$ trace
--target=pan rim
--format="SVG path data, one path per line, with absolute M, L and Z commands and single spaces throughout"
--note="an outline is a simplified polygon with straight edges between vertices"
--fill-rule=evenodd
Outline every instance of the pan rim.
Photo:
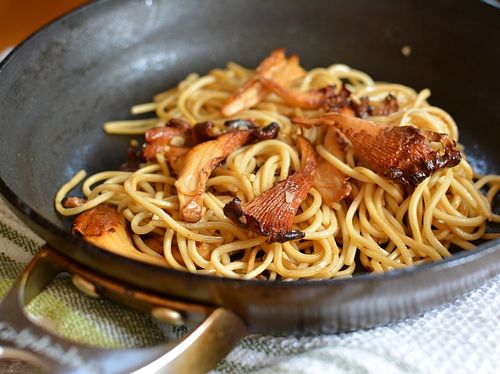
M 23 200 L 12 190 L 0 173 L 0 195 L 9 204 L 16 208 L 15 212 L 22 220 L 26 219 L 62 239 L 66 243 L 76 246 L 80 249 L 87 251 L 91 254 L 109 260 L 118 265 L 123 264 L 130 266 L 141 266 L 147 269 L 164 272 L 170 276 L 210 283 L 223 283 L 229 286 L 249 286 L 261 288 L 300 288 L 332 286 L 359 283 L 368 283 L 374 281 L 396 281 L 401 278 L 405 278 L 418 273 L 439 271 L 446 268 L 457 267 L 465 263 L 475 261 L 500 249 L 500 239 L 491 240 L 479 245 L 472 251 L 464 250 L 454 254 L 450 257 L 439 261 L 401 269 L 397 269 L 382 273 L 369 273 L 357 274 L 349 278 L 317 279 L 302 279 L 294 281 L 264 281 L 253 279 L 248 280 L 222 277 L 211 275 L 205 275 L 172 269 L 131 259 L 91 245 L 82 240 L 59 228 L 49 220 L 39 213 Z M 55 24 L 84 11 L 110 2 L 110 0 L 99 0 L 81 5 L 49 22 L 31 34 L 14 48 L 0 63 L 0 76 L 7 65 L 16 58 L 17 53 L 21 50 L 28 47 L 34 40 L 42 35 Z M 74 260 L 86 266 L 85 262 L 72 258 Z M 66 257 L 69 254 L 63 252 Z

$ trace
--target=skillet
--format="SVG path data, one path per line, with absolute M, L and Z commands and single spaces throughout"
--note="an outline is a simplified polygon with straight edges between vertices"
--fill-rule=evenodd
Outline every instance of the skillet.
M 104 135 L 101 128 L 103 121 L 128 117 L 129 106 L 150 100 L 153 94 L 174 85 L 190 72 L 204 73 L 233 59 L 252 68 L 271 50 L 282 46 L 299 55 L 306 69 L 341 62 L 362 70 L 376 79 L 402 83 L 418 89 L 432 88 L 431 102 L 446 109 L 457 120 L 466 153 L 479 173 L 499 173 L 498 126 L 500 122 L 497 97 L 500 35 L 500 10 L 476 0 L 465 3 L 443 0 L 428 2 L 354 1 L 196 1 L 107 1 L 86 5 L 50 24 L 22 44 L 0 66 L 0 193 L 13 210 L 47 242 L 0 305 L 0 347 L 37 362 L 49 370 L 122 372 L 138 369 L 152 361 L 144 370 L 207 371 L 246 333 L 295 334 L 331 333 L 375 326 L 424 312 L 437 304 L 448 302 L 500 272 L 500 240 L 484 242 L 473 252 L 461 252 L 441 262 L 381 275 L 359 273 L 350 279 L 286 282 L 270 282 L 234 280 L 184 273 L 130 260 L 86 244 L 70 234 L 70 221 L 58 215 L 52 206 L 56 190 L 82 167 L 90 173 L 119 167 L 125 157 L 129 137 Z M 102 294 L 145 310 L 174 324 L 209 315 L 199 328 L 182 341 L 146 350 L 102 351 L 65 341 L 32 324 L 20 310 L 54 275 L 63 270 L 75 274 L 75 283 L 89 294 Z M 29 324 L 30 342 L 45 337 L 50 344 L 44 347 L 18 338 Z M 407 58 L 400 51 L 405 44 L 412 49 Z

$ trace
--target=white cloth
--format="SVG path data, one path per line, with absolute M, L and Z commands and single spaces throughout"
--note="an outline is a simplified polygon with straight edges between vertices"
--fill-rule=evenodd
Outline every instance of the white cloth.
M 287 373 L 472 373 L 500 373 L 500 275 L 479 288 L 465 295 L 454 302 L 439 307 L 421 316 L 373 329 L 335 335 L 328 335 L 298 338 L 292 337 L 279 338 L 275 337 L 253 336 L 245 338 L 240 346 L 230 353 L 218 371 L 222 372 L 243 370 L 261 374 L 282 372 Z

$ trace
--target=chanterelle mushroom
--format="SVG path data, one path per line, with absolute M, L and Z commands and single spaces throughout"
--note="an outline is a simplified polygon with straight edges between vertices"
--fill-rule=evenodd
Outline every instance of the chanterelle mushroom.
M 317 189 L 325 203 L 330 206 L 348 196 L 351 190 L 351 186 L 348 181 L 349 177 L 342 172 L 336 167 L 320 156 L 314 177 L 314 182 L 313 186 Z M 347 142 L 342 134 L 335 128 L 328 128 L 322 146 L 329 152 L 342 161 L 345 159 L 345 153 L 344 149 L 347 145 Z
M 326 112 L 341 112 L 345 114 L 349 113 L 364 118 L 370 115 L 375 115 L 386 116 L 399 110 L 397 100 L 394 96 L 389 94 L 381 104 L 375 105 L 369 101 L 368 97 L 361 97 L 359 102 L 353 100 L 350 92 L 344 85 L 339 89 L 334 85 L 306 91 L 301 91 L 297 89 L 286 87 L 275 80 L 262 77 L 258 78 L 262 85 L 282 98 L 284 102 L 290 105 L 306 109 L 317 109 L 322 108 Z
M 149 161 L 154 160 L 156 156 L 156 154 L 161 153 L 171 162 L 184 155 L 190 149 L 184 146 L 189 146 L 192 141 L 193 135 L 193 131 L 189 123 L 179 119 L 172 119 L 163 127 L 159 127 L 148 130 L 145 134 L 145 138 L 146 142 L 142 152 L 143 158 Z
M 280 96 L 284 101 L 290 105 L 300 107 L 306 109 L 317 109 L 323 107 L 327 111 L 339 111 L 344 108 L 349 107 L 351 102 L 350 98 L 351 92 L 344 86 L 338 91 L 335 85 L 306 91 L 299 91 L 301 90 L 286 87 L 274 80 L 266 78 L 259 78 L 259 80 L 264 87 Z
M 283 242 L 303 238 L 305 234 L 297 230 L 292 230 L 293 219 L 301 203 L 312 186 L 317 162 L 317 155 L 311 144 L 304 137 L 298 136 L 297 144 L 301 152 L 301 158 L 302 168 L 282 181 L 278 182 L 270 189 L 264 192 L 249 203 L 242 205 L 240 199 L 236 198 L 224 206 L 224 214 L 239 226 L 268 237 L 271 242 Z
M 187 222 L 196 222 L 200 220 L 202 215 L 203 198 L 205 191 L 205 185 L 211 173 L 218 164 L 234 151 L 249 142 L 254 138 L 263 139 L 276 138 L 279 127 L 275 122 L 263 128 L 255 127 L 251 121 L 238 120 L 241 122 L 236 124 L 228 123 L 229 131 L 221 135 L 216 139 L 205 142 L 197 145 L 188 152 L 182 159 L 182 165 L 179 171 L 177 180 L 175 184 L 180 205 L 180 215 L 181 219 Z M 244 122 L 246 130 L 233 130 L 240 127 Z
M 317 126 L 333 126 L 340 130 L 350 141 L 358 158 L 371 169 L 380 175 L 402 184 L 416 186 L 433 173 L 439 170 L 457 165 L 461 159 L 461 154 L 454 141 L 448 135 L 420 129 L 412 126 L 394 126 L 380 125 L 373 122 L 337 113 L 327 113 L 321 116 L 312 118 L 292 118 L 292 122 L 306 127 Z
M 259 65 L 256 69 L 255 75 L 249 80 L 225 102 L 221 108 L 221 113 L 225 116 L 229 117 L 245 109 L 253 107 L 266 97 L 270 92 L 267 88 L 263 86 L 259 79 L 263 78 L 274 79 L 280 84 L 284 85 L 288 85 L 296 79 L 301 77 L 306 73 L 301 66 L 300 68 L 298 56 L 294 55 L 287 59 L 285 55 L 285 50 L 281 48 L 272 52 L 270 56 L 266 57 Z
M 78 215 L 74 220 L 72 230 L 73 234 L 79 234 L 89 243 L 93 245 L 110 251 L 122 255 L 162 265 L 166 264 L 164 259 L 150 256 L 142 253 L 135 248 L 126 229 L 125 217 L 117 213 L 115 207 L 105 204 L 101 204 Z

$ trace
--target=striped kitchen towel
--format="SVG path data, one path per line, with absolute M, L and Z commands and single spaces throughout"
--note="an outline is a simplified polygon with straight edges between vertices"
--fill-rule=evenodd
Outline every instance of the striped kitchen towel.
M 255 335 L 244 338 L 240 343 L 216 369 L 214 373 L 450 373 L 500 373 L 500 275 L 493 280 L 453 302 L 435 309 L 422 316 L 372 329 L 343 334 L 300 337 L 278 337 Z M 108 348 L 149 346 L 160 343 L 173 336 L 182 336 L 187 330 L 183 327 L 177 328 L 160 325 L 148 315 L 134 311 L 129 308 L 107 300 L 90 298 L 78 292 L 72 285 L 69 276 L 59 276 L 27 307 L 27 311 L 49 329 L 81 342 Z M 16 277 L 43 242 L 20 222 L 0 200 L 0 298 L 4 295 Z M 8 368 L 4 372 L 15 372 Z

